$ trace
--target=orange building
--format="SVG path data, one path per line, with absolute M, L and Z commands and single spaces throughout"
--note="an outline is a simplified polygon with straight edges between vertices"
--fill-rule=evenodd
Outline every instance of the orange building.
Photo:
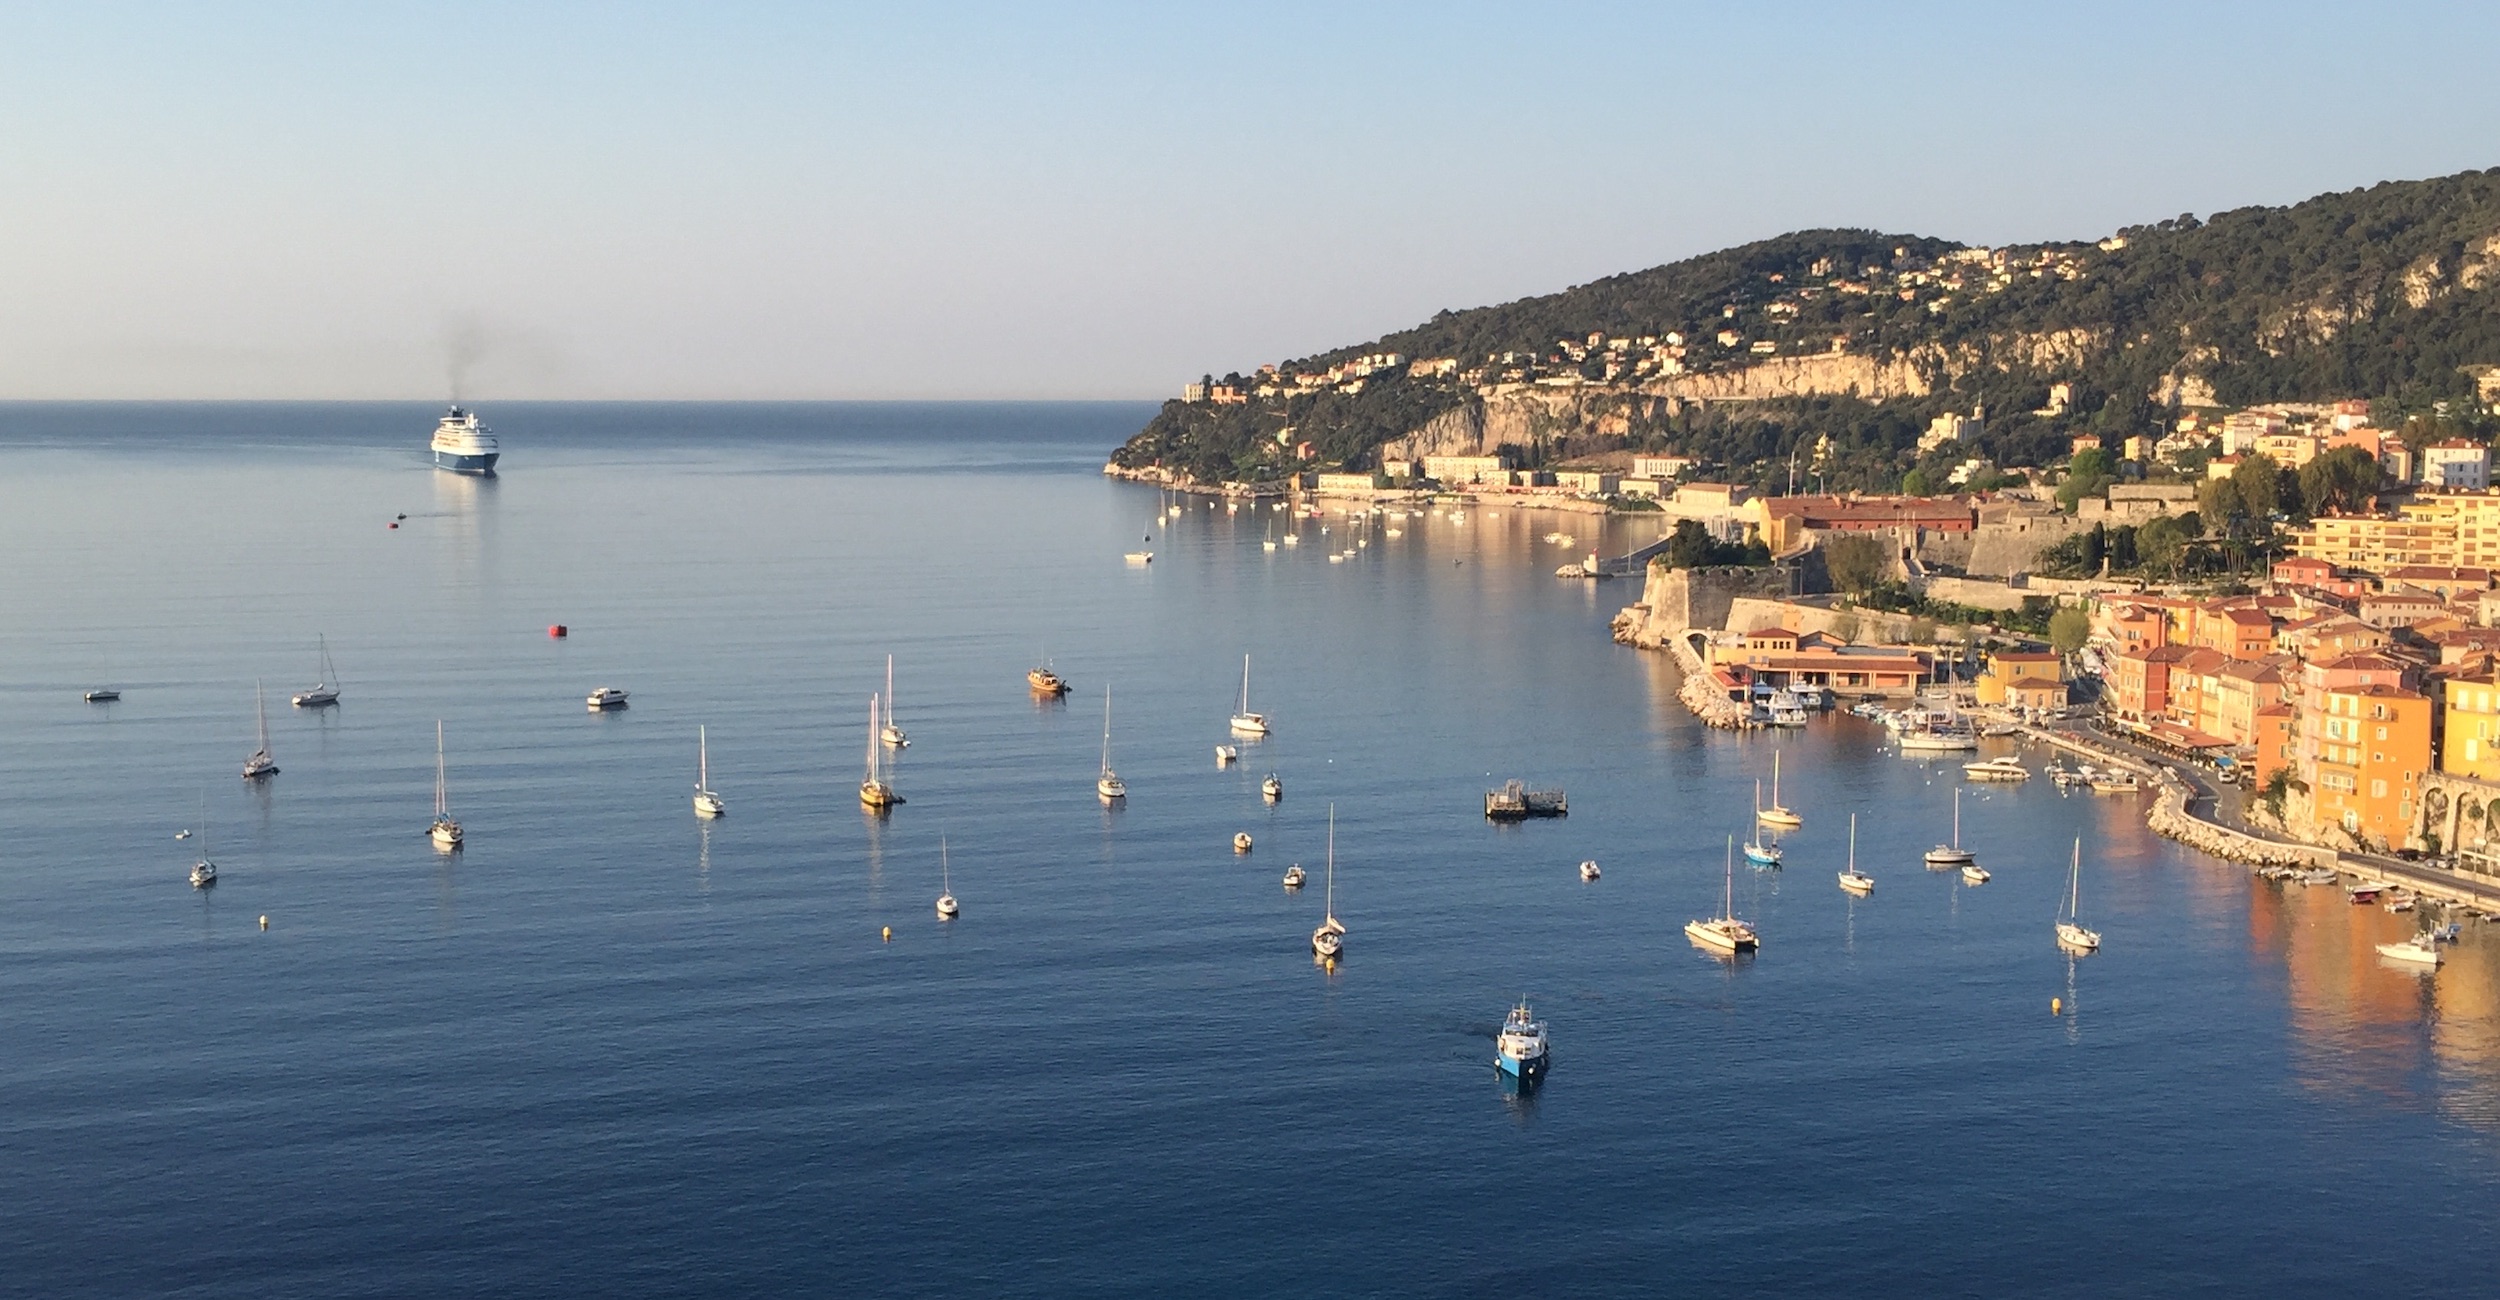
M 2422 778 L 2432 769 L 2434 703 L 2427 696 L 2395 686 L 2376 684 L 2327 688 L 2322 694 L 2321 716 L 2316 721 L 2318 748 L 2312 783 L 2313 821 L 2322 830 L 2333 825 L 2374 846 L 2402 846 L 2411 838 Z
M 1980 704 L 2000 704 L 2018 708 L 2061 708 L 2068 702 L 2061 655 L 2053 652 L 1998 652 L 1990 655 L 1987 668 L 1974 682 L 1974 694 Z

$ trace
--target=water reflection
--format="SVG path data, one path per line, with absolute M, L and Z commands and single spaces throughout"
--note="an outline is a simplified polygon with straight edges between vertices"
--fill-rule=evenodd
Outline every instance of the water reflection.
M 2257 953 L 2280 959 L 2287 976 L 2287 999 L 2294 1029 L 2296 1079 L 2320 1091 L 2404 1099 L 2428 1089 L 2443 1113 L 2480 1128 L 2500 1132 L 2500 996 L 2496 996 L 2492 945 L 2478 926 L 2465 932 L 2435 973 L 2380 958 L 2375 948 L 2445 919 L 2426 902 L 2422 919 L 2348 902 L 2342 889 L 2251 880 L 2250 941 Z

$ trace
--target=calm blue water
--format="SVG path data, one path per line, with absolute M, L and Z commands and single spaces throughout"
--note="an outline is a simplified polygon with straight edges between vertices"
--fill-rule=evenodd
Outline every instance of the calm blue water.
M 1776 741 L 1701 732 L 1674 703 L 1664 660 L 1613 646 L 1603 626 L 1629 587 L 1555 582 L 1551 530 L 1597 540 L 1593 520 L 1504 512 L 1415 521 L 1331 566 L 1347 525 L 1267 553 L 1272 512 L 1152 522 L 1157 495 L 1095 472 L 1149 408 L 1145 406 L 497 406 L 506 473 L 482 483 L 427 469 L 425 406 L 0 406 L 0 989 L 0 1258 L 24 1294 L 639 1294 L 841 1290 L 880 1294 L 1624 1294 L 1781 1287 L 1898 1295 L 2358 1292 L 2445 1269 L 2500 1205 L 2500 976 L 2478 931 L 2433 982 L 2381 969 L 2370 947 L 2410 924 L 2324 891 L 2284 892 L 2145 836 L 2132 802 L 2062 797 L 2046 783 L 1966 793 L 1964 836 L 1997 875 L 1979 890 L 1919 869 L 1957 783 L 1840 719 L 1786 741 L 1784 798 L 1808 815 L 1782 874 L 1737 873 L 1737 904 L 1766 934 L 1762 956 L 1730 967 L 1689 947 Z M 879 822 L 856 807 L 868 700 L 896 655 L 906 806 Z M 1525 1100 L 1496 1081 L 1490 1034 L 1523 992 L 1553 1023 L 1551 1079 Z M 1511 774 L 1569 788 L 1567 821 L 1488 827 L 1480 791 Z M 1213 764 L 1246 651 L 1277 734 L 1228 771 Z M 2102 955 L 2070 963 L 2048 934 L 2076 834 Z M 1331 974 L 1308 956 L 1330 805 L 1349 958 Z M 425 842 L 437 719 L 469 848 L 446 860 Z M 1129 806 L 1107 813 L 1092 796 L 1106 685 Z M 255 679 L 268 682 L 277 779 L 245 788 Z M 687 806 L 701 723 L 731 816 L 705 829 Z M 347 700 L 319 715 L 284 706 L 313 676 L 326 634 Z M 1876 893 L 1855 902 L 1833 887 L 1853 810 Z M 1021 674 L 1046 654 L 1076 685 L 1065 705 L 1036 706 Z M 203 800 L 216 890 L 185 885 Z M 601 683 L 631 688 L 630 711 L 590 716 L 581 696 Z M 936 919 L 941 834 L 964 916 Z M 1152 528 L 1150 570 L 1119 561 Z M 1611 524 L 1609 550 L 1654 535 Z

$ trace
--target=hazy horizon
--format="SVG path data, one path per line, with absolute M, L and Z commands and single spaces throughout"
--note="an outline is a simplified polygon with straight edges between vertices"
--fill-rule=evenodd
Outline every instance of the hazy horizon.
M 2096 237 L 2125 225 L 2499 164 L 2500 94 L 2480 68 L 2500 12 L 2443 3 L 2369 9 L 2108 5 L 2082 16 L 1960 4 L 1871 13 L 1836 4 L 1743 15 L 1709 7 L 1617 12 L 1278 6 L 1214 15 L 1143 8 L 704 8 L 255 6 L 224 11 L 138 4 L 0 14 L 0 400 L 1139 400 L 1169 396 L 1186 380 L 1362 341 L 1454 309 L 1510 300 L 1802 228 L 1851 226 L 1993 244 Z

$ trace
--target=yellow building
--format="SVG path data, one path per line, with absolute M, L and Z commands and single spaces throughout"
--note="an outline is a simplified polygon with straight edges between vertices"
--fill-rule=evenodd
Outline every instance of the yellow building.
M 2405 565 L 2500 567 L 2500 491 L 2425 492 L 2399 509 L 2397 516 L 2321 516 L 2292 538 L 2294 554 L 2379 574 Z
M 2062 656 L 2052 652 L 2001 652 L 1990 655 L 1986 669 L 1974 682 L 1975 697 L 1980 704 L 2056 708 L 2066 703 Z
M 2451 680 L 2445 683 L 2445 715 L 2442 727 L 2441 770 L 2447 773 L 2500 782 L 2500 728 L 2500 681 Z

